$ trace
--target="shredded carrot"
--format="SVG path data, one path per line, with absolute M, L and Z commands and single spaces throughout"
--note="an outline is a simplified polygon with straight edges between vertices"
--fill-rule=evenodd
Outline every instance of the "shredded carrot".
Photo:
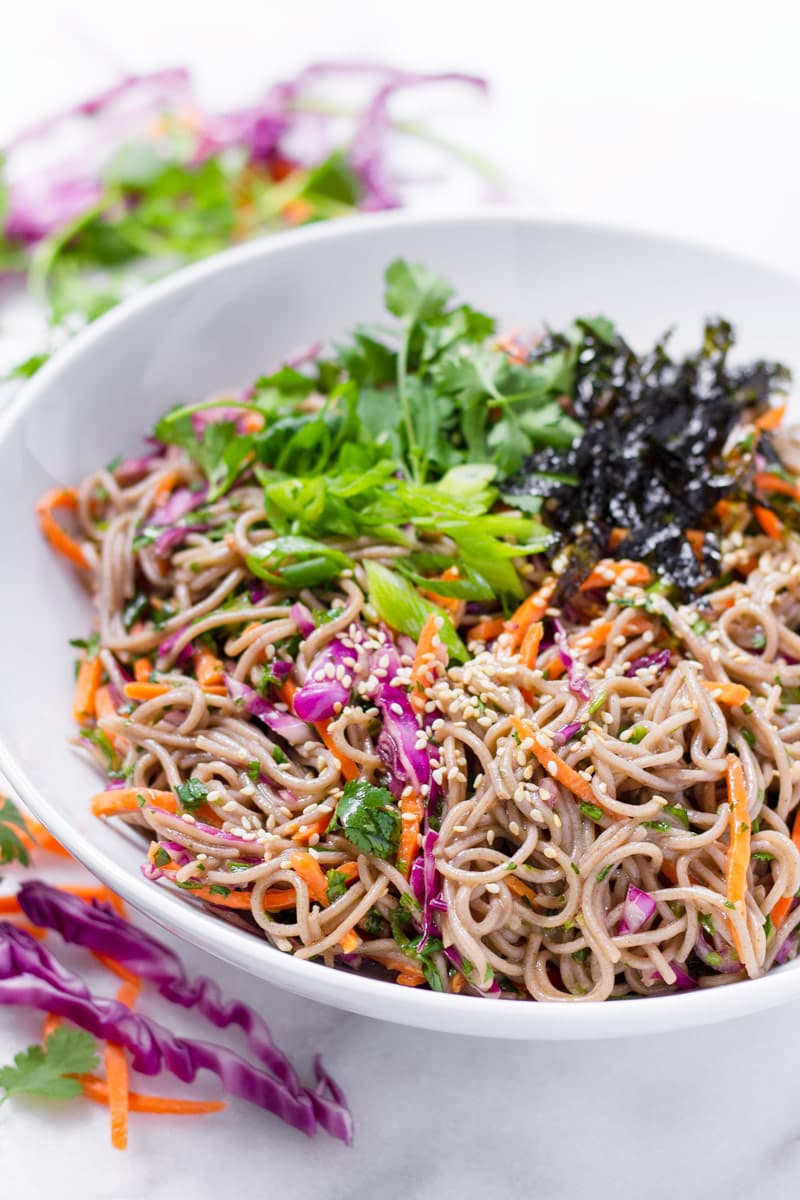
M 264 424 L 264 418 L 262 414 L 251 411 L 246 411 L 241 418 L 241 423 L 244 433 L 249 434 L 255 433 L 261 430 Z
M 116 960 L 98 952 L 92 952 L 95 959 L 109 971 L 128 984 L 141 988 L 141 980 L 142 979 Z
M 758 472 L 753 477 L 753 484 L 758 490 L 790 496 L 795 499 L 800 498 L 800 484 L 791 482 L 768 472 Z
M 328 723 L 324 721 L 314 723 L 314 727 L 323 742 L 338 761 L 342 775 L 347 782 L 356 779 L 360 776 L 360 770 L 357 764 L 351 759 L 347 757 L 340 751 L 328 729 Z
M 511 723 L 515 731 L 523 743 L 529 739 L 532 743 L 531 751 L 547 772 L 582 801 L 596 805 L 602 805 L 602 799 L 594 790 L 589 782 L 580 775 L 552 750 L 540 741 L 537 730 L 529 724 L 516 717 L 511 717 Z
M 424 810 L 422 801 L 412 788 L 408 787 L 403 790 L 400 801 L 401 831 L 397 853 L 396 864 L 398 870 L 407 878 L 414 860 L 417 856 L 419 849 L 419 832 Z
M 218 657 L 209 651 L 200 651 L 195 658 L 195 672 L 198 681 L 203 689 L 224 687 L 224 666 Z
M 469 629 L 467 635 L 469 642 L 478 641 L 490 641 L 500 636 L 503 632 L 505 628 L 505 621 L 501 618 L 493 618 L 478 622 Z
M 331 821 L 333 815 L 333 811 L 321 814 L 314 818 L 307 824 L 302 824 L 292 836 L 292 840 L 302 844 L 308 845 L 313 837 L 316 835 L 320 838 L 325 833 Z
M 13 914 L 20 913 L 22 910 L 16 895 L 7 895 L 5 896 L 0 896 L 0 914 Z
M 227 1106 L 223 1101 L 196 1101 L 184 1099 L 154 1096 L 128 1091 L 128 1108 L 130 1112 L 150 1113 L 168 1115 L 202 1115 L 221 1111 Z M 79 1075 L 78 1079 L 86 1097 L 94 1102 L 105 1105 L 109 1105 L 109 1089 L 106 1081 L 92 1075 Z
M 54 516 L 54 510 L 62 508 L 73 510 L 77 509 L 77 495 L 76 490 L 55 488 L 44 494 L 37 503 L 36 512 L 42 533 L 56 551 L 79 567 L 86 568 L 88 564 L 81 546 L 59 525 Z
M 458 994 L 462 992 L 466 982 L 464 976 L 456 971 L 450 980 L 452 992 Z
M 317 860 L 305 852 L 296 852 L 291 855 L 290 862 L 292 868 L 296 873 L 306 884 L 310 897 L 325 908 L 329 903 L 327 892 L 327 880 Z
M 12 919 L 11 923 L 14 928 L 22 930 L 37 941 L 43 940 L 47 934 L 47 930 L 34 925 L 26 921 Z
M 100 817 L 135 812 L 146 803 L 173 813 L 177 812 L 178 806 L 177 799 L 173 793 L 157 789 L 145 788 L 125 788 L 98 793 L 91 798 L 91 808 L 94 815 Z
M 153 666 L 151 660 L 145 657 L 136 659 L 133 665 L 134 679 L 139 683 L 144 683 L 148 682 L 153 670 Z
M 509 655 L 515 653 L 519 647 L 530 624 L 542 619 L 545 615 L 556 586 L 556 578 L 550 578 L 526 598 L 505 624 L 504 630 L 499 639 L 497 647 L 503 654 Z
M 751 828 L 743 770 L 740 759 L 731 753 L 727 758 L 726 775 L 728 798 L 731 810 L 729 848 L 726 863 L 726 884 L 727 900 L 742 917 L 746 916 L 745 900 L 747 889 L 747 877 L 750 861 Z M 740 962 L 745 961 L 738 932 L 732 922 L 730 928 Z
M 435 591 L 421 588 L 422 594 L 429 598 L 441 608 L 450 613 L 453 618 L 457 617 L 464 603 L 460 598 L 452 596 L 442 596 Z M 460 578 L 459 570 L 456 565 L 451 565 L 437 578 L 443 581 L 455 580 Z
M 104 1057 L 108 1094 L 108 1102 L 111 1118 L 111 1141 L 114 1148 L 120 1150 L 126 1150 L 128 1141 L 128 1094 L 129 1074 L 124 1048 L 113 1043 L 107 1043 L 104 1049 Z
M 402 968 L 396 976 L 396 983 L 402 986 L 413 987 L 421 986 L 425 981 L 423 973 L 415 969 L 410 964 Z M 398 966 L 390 966 L 390 970 L 398 970 Z
M 536 620 L 527 630 L 523 639 L 520 651 L 520 664 L 525 667 L 531 669 L 535 668 L 538 656 L 540 644 L 543 636 L 543 623 Z
M 164 503 L 181 478 L 179 470 L 173 469 L 166 472 L 160 477 L 153 490 L 153 499 L 154 507 L 159 507 Z
M 570 639 L 569 649 L 576 653 L 589 653 L 599 650 L 605 643 L 615 623 L 609 620 L 597 622 L 575 638 Z M 637 634 L 644 632 L 650 628 L 650 621 L 642 614 L 636 614 L 626 625 L 626 633 Z M 561 657 L 556 657 L 547 667 L 546 678 L 550 680 L 560 678 L 567 669 Z
M 753 510 L 755 516 L 764 533 L 770 538 L 774 540 L 779 540 L 783 532 L 783 524 L 777 516 L 771 510 L 759 505 L 754 505 Z
M 101 884 L 81 885 L 61 884 L 59 889 L 88 902 L 94 899 L 109 903 L 121 916 L 125 916 L 125 908 L 123 900 L 109 888 Z
M 701 685 L 717 702 L 732 706 L 737 706 L 746 703 L 750 696 L 750 691 L 741 684 L 729 683 L 722 683 L 711 680 L 702 680 Z
M 705 535 L 704 531 L 697 529 L 686 529 L 686 538 L 690 545 L 697 559 L 702 561 L 705 539 Z
M 117 710 L 112 691 L 109 685 L 102 685 L 97 691 L 95 698 L 95 712 L 98 722 L 117 715 Z M 107 735 L 112 746 L 116 745 L 115 736 L 109 733 Z
M 505 352 L 510 362 L 517 364 L 525 364 L 528 360 L 528 354 L 517 338 L 518 330 L 512 330 L 497 339 L 496 344 L 497 348 Z
M 623 576 L 627 583 L 641 585 L 648 584 L 652 579 L 652 574 L 648 567 L 643 563 L 625 559 L 616 560 L 610 559 L 604 559 L 598 563 L 594 569 L 581 585 L 579 591 L 586 591 L 598 588 L 608 588 L 611 583 Z
M 172 689 L 169 685 L 147 682 L 129 682 L 124 684 L 123 691 L 126 697 L 130 699 L 143 702 L 160 697 L 169 693 Z
M 755 426 L 762 431 L 771 431 L 777 428 L 783 420 L 786 408 L 786 404 L 782 404 L 769 409 L 755 421 Z
M 361 944 L 361 939 L 353 929 L 349 929 L 341 938 L 340 943 L 345 954 L 351 954 L 355 952 Z
M 212 891 L 210 886 L 185 888 L 186 893 L 192 897 L 223 908 L 246 911 L 251 911 L 251 894 L 249 890 L 231 890 L 226 896 L 221 892 Z M 263 907 L 265 911 L 278 911 L 292 909 L 296 906 L 296 893 L 293 887 L 277 887 L 265 891 L 263 895 Z
M 427 618 L 420 633 L 411 673 L 411 689 L 409 695 L 411 707 L 418 713 L 423 712 L 427 701 L 426 690 L 436 679 L 436 665 L 446 668 L 448 659 L 447 651 L 440 639 L 441 618 L 432 612 Z
M 504 881 L 511 891 L 518 896 L 529 901 L 533 907 L 537 901 L 536 893 L 524 882 L 513 875 L 509 875 Z
M 608 540 L 608 546 L 609 550 L 615 550 L 625 539 L 630 531 L 622 527 L 614 527 L 612 530 Z
M 44 1022 L 41 1039 L 45 1045 L 50 1036 L 62 1025 L 62 1018 L 49 1012 L 46 1017 Z
M 102 680 L 103 666 L 98 655 L 90 658 L 86 657 L 82 660 L 79 667 L 73 699 L 73 716 L 77 724 L 83 724 L 95 715 L 95 706 L 96 694 Z
M 781 898 L 777 901 L 769 915 L 775 928 L 779 930 L 790 910 L 795 899 L 795 895 L 790 895 Z M 795 816 L 791 836 L 794 844 L 800 851 L 800 809 Z

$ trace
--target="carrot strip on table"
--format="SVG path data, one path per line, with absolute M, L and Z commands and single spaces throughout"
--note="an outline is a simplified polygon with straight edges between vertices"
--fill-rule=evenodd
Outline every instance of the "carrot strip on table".
M 556 579 L 551 577 L 543 582 L 540 587 L 530 594 L 517 609 L 505 624 L 504 629 L 498 640 L 496 649 L 506 655 L 514 654 L 519 647 L 530 624 L 541 619 L 545 616 L 556 586 Z
M 750 861 L 751 828 L 743 770 L 740 759 L 731 753 L 727 758 L 726 769 L 726 779 L 728 798 L 731 810 L 729 848 L 726 861 L 726 890 L 727 900 L 741 917 L 746 917 L 747 877 Z M 739 934 L 734 924 L 730 922 L 731 932 L 740 962 L 745 961 Z
M 107 1043 L 104 1049 L 104 1062 L 108 1092 L 108 1102 L 111 1118 L 111 1141 L 114 1148 L 120 1150 L 126 1150 L 128 1141 L 128 1096 L 129 1074 L 124 1048 L 113 1043 Z
M 782 537 L 783 531 L 783 524 L 779 518 L 771 510 L 759 505 L 754 505 L 753 512 L 763 532 L 770 538 L 774 540 L 778 540 Z
M 306 884 L 310 897 L 325 908 L 329 903 L 327 892 L 327 881 L 325 875 L 316 859 L 306 852 L 296 852 L 291 855 L 290 862 L 291 867 Z
M 88 720 L 95 716 L 95 704 L 97 692 L 102 680 L 103 668 L 102 662 L 99 656 L 83 657 L 79 667 L 73 699 L 73 716 L 77 724 L 83 724 Z
M 22 909 L 16 895 L 7 895 L 5 896 L 0 896 L 0 913 L 1 915 L 22 913 Z
M 223 1101 L 197 1101 L 180 1098 L 154 1096 L 128 1091 L 128 1108 L 130 1112 L 149 1113 L 167 1115 L 202 1115 L 221 1111 L 227 1106 Z M 78 1079 L 86 1097 L 94 1102 L 107 1106 L 109 1102 L 109 1091 L 107 1081 L 92 1075 L 79 1075 Z
M 771 431 L 777 428 L 783 420 L 786 409 L 786 404 L 781 404 L 769 409 L 755 421 L 756 427 L 762 431 Z
M 126 913 L 124 902 L 118 895 L 109 888 L 101 884 L 80 885 L 62 884 L 59 889 L 88 902 L 94 899 L 108 903 L 116 910 L 119 915 L 125 917 Z
M 715 701 L 731 706 L 737 706 L 746 703 L 750 696 L 750 690 L 742 684 L 720 682 L 712 680 L 702 680 L 701 685 L 711 696 Z
M 511 717 L 511 723 L 522 743 L 531 742 L 531 751 L 548 773 L 581 800 L 594 805 L 603 805 L 602 796 L 595 792 L 590 783 L 580 775 L 550 748 L 542 742 L 536 729 L 526 722 L 516 717 Z
M 51 1035 L 62 1025 L 62 1018 L 54 1014 L 50 1013 L 46 1017 L 43 1026 L 41 1038 L 42 1042 L 46 1044 Z
M 650 583 L 652 579 L 652 574 L 649 568 L 643 563 L 627 559 L 605 559 L 600 561 L 580 586 L 580 591 L 586 591 L 598 588 L 608 588 L 613 582 L 622 577 L 628 584 L 644 585 Z
M 55 519 L 54 510 L 62 508 L 74 511 L 77 507 L 77 492 L 73 489 L 55 488 L 44 494 L 37 503 L 36 512 L 42 533 L 56 551 L 80 568 L 88 568 L 88 563 L 80 544 L 64 530 Z
M 49 832 L 43 824 L 28 817 L 23 817 L 26 833 L 22 839 L 28 850 L 38 849 L 67 858 L 72 858 L 70 854 Z
M 419 833 L 424 811 L 422 799 L 410 787 L 406 787 L 401 795 L 400 804 L 401 830 L 396 859 L 396 867 L 407 879 L 412 865 L 419 852 Z
M 448 654 L 439 636 L 442 618 L 432 612 L 427 617 L 420 634 L 411 671 L 409 700 L 412 708 L 418 713 L 423 712 L 427 700 L 426 689 L 436 680 L 436 666 L 447 668 Z

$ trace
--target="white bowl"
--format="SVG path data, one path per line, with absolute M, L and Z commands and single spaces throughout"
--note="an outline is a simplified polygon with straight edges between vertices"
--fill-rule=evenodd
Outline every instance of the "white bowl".
M 535 327 L 543 319 L 557 327 L 577 315 L 609 314 L 633 343 L 644 345 L 672 325 L 679 342 L 697 343 L 703 316 L 720 313 L 733 320 L 740 336 L 737 354 L 778 358 L 799 368 L 800 281 L 746 261 L 679 242 L 603 228 L 497 213 L 453 218 L 398 215 L 351 219 L 263 240 L 212 258 L 140 293 L 78 337 L 29 383 L 0 423 L 1 561 L 6 564 L 0 589 L 0 764 L 24 801 L 61 842 L 98 877 L 154 920 L 222 959 L 298 994 L 367 1015 L 438 1030 L 507 1038 L 578 1039 L 642 1034 L 723 1020 L 782 1003 L 800 994 L 800 961 L 757 980 L 674 996 L 599 1004 L 508 1003 L 424 992 L 356 976 L 284 955 L 258 937 L 232 928 L 183 897 L 147 882 L 141 875 L 142 845 L 91 816 L 87 798 L 99 788 L 96 775 L 69 748 L 73 652 L 66 642 L 89 627 L 90 606 L 69 569 L 48 550 L 37 529 L 33 508 L 39 493 L 56 483 L 73 483 L 98 463 L 135 450 L 164 410 L 230 385 L 245 385 L 299 347 L 344 333 L 353 323 L 380 317 L 383 268 L 398 255 L 429 264 L 452 280 L 462 296 L 510 326 Z

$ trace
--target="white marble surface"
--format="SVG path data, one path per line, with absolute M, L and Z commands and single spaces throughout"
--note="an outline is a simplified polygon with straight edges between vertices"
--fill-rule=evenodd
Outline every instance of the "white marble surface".
M 109 1149 L 106 1112 L 82 1102 L 61 1106 L 21 1102 L 0 1106 L 0 1181 L 9 1200 L 120 1200 L 253 1195 L 332 1200 L 444 1200 L 517 1194 L 551 1200 L 635 1194 L 652 1198 L 795 1197 L 800 1179 L 800 1041 L 795 1010 L 786 1009 L 712 1029 L 637 1041 L 539 1045 L 466 1040 L 391 1027 L 292 998 L 181 946 L 187 965 L 222 979 L 226 992 L 257 1003 L 304 1074 L 317 1048 L 347 1091 L 356 1117 L 356 1145 L 351 1152 L 322 1136 L 312 1143 L 240 1102 L 203 1121 L 133 1117 L 128 1155 Z M 425 0 L 306 0 L 302 6 L 240 0 L 200 7 L 185 0 L 139 0 L 135 9 L 88 0 L 73 4 L 30 0 L 5 14 L 0 57 L 0 139 L 21 122 L 108 80 L 112 71 L 189 62 L 210 97 L 235 101 L 312 57 L 387 54 L 409 65 L 474 68 L 493 78 L 493 102 L 441 115 L 451 133 L 487 150 L 514 175 L 516 190 L 544 211 L 659 229 L 715 243 L 800 271 L 797 48 L 800 12 L 793 0 L 759 4 L 676 1 L 667 9 L 627 0 L 607 4 Z M 0 1064 L 38 1035 L 41 1022 L 28 1014 L 0 1012 Z M 187 1033 L 201 1028 L 149 998 L 146 1009 Z

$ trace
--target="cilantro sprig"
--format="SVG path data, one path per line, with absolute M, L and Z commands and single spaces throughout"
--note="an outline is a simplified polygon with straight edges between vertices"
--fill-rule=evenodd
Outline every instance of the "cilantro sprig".
M 28 866 L 30 861 L 28 851 L 22 839 L 26 832 L 24 820 L 18 808 L 10 798 L 4 796 L 0 798 L 0 865 L 6 865 L 17 860 L 22 866 Z
M 365 853 L 384 860 L 388 859 L 395 853 L 399 841 L 401 820 L 394 796 L 385 788 L 374 785 L 363 779 L 355 779 L 347 783 L 339 800 L 330 826 L 332 830 L 340 828 L 344 835 L 352 844 Z
M 0 1068 L 0 1104 L 16 1094 L 31 1094 L 52 1099 L 69 1099 L 82 1093 L 81 1083 L 73 1076 L 92 1072 L 99 1062 L 95 1040 L 86 1032 L 59 1025 L 48 1038 L 45 1047 L 34 1044 L 16 1055 L 13 1064 Z

